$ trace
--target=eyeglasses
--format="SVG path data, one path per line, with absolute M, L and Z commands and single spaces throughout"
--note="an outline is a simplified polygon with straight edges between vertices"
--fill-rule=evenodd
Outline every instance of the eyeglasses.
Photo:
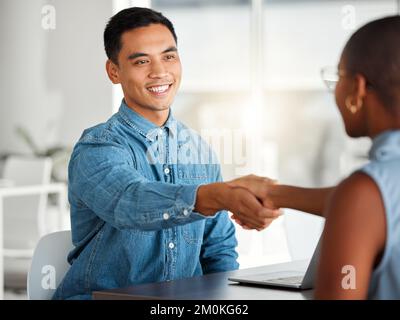
M 340 76 L 345 76 L 346 72 L 343 70 L 339 70 L 335 67 L 331 66 L 326 66 L 321 69 L 320 74 L 321 72 L 321 77 L 322 79 L 329 91 L 334 91 L 335 88 Z
M 330 66 L 326 66 L 321 69 L 320 74 L 321 72 L 321 77 L 323 81 L 327 87 L 329 91 L 334 91 L 337 83 L 338 82 L 340 77 L 345 77 L 350 75 L 346 70 L 340 69 L 336 67 Z M 368 89 L 373 89 L 373 85 L 367 80 L 366 85 Z

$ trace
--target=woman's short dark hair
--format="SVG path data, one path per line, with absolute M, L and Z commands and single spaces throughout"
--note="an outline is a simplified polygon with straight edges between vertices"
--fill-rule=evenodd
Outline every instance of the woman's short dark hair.
M 161 24 L 167 27 L 172 34 L 177 43 L 177 37 L 172 23 L 165 17 L 161 13 L 148 8 L 133 7 L 120 11 L 111 18 L 106 26 L 104 33 L 104 46 L 108 58 L 118 65 L 118 55 L 122 47 L 121 41 L 121 37 L 124 32 L 137 28 L 147 26 L 151 24 Z
M 343 51 L 345 67 L 350 73 L 360 73 L 365 77 L 377 94 L 380 100 L 386 108 L 394 114 L 400 116 L 400 16 L 391 16 L 369 22 L 354 33 L 348 41 Z

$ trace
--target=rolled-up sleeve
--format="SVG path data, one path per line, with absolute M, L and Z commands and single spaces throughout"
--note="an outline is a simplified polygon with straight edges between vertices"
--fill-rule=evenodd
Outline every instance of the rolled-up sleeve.
M 200 185 L 188 185 L 182 184 L 178 185 L 149 180 L 144 177 L 136 170 L 132 156 L 124 147 L 115 142 L 103 142 L 101 143 L 80 143 L 76 148 L 71 158 L 69 169 L 69 190 L 86 206 L 99 217 L 119 229 L 128 228 L 133 228 L 145 230 L 156 230 L 186 224 L 206 217 L 193 211 L 196 199 L 197 190 Z

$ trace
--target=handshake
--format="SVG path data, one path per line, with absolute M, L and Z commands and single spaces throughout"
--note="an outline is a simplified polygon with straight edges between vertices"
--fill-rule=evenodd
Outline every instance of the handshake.
M 211 216 L 221 210 L 228 210 L 233 213 L 232 218 L 237 223 L 245 229 L 251 229 L 262 230 L 268 226 L 277 218 L 282 214 L 273 196 L 276 185 L 275 181 L 267 178 L 254 175 L 250 175 L 227 182 L 215 183 L 200 186 L 198 190 L 196 201 L 195 210 L 207 216 Z

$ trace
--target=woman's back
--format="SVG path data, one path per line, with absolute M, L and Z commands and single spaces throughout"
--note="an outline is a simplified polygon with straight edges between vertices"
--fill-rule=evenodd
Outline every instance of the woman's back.
M 371 162 L 360 170 L 372 178 L 379 188 L 384 205 L 386 222 L 386 242 L 383 254 L 378 265 L 375 268 L 371 276 L 368 297 L 372 299 L 389 299 L 400 298 L 400 275 L 399 271 L 400 261 L 400 130 L 395 130 L 382 133 L 373 140 L 373 144 L 369 154 Z

